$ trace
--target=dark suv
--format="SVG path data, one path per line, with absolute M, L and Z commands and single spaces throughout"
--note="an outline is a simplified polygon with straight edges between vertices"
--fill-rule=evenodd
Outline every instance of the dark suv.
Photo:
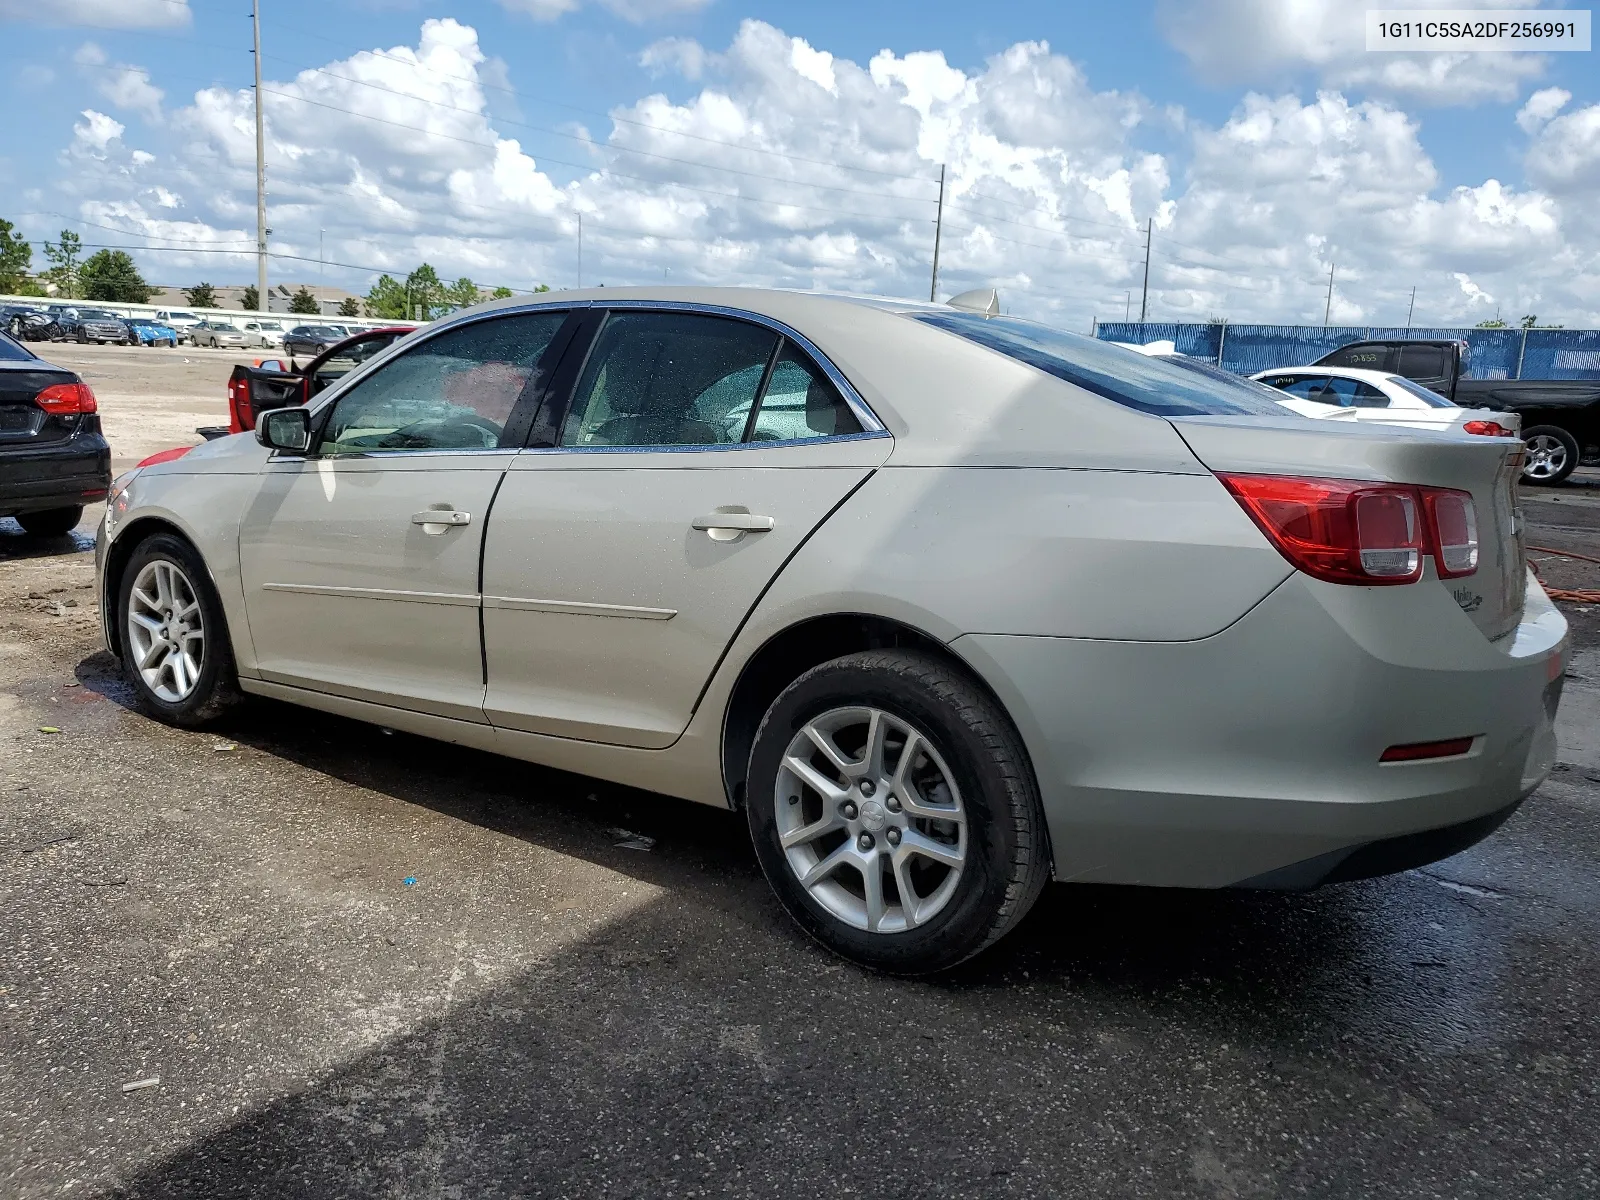
M 61 536 L 80 522 L 85 504 L 104 499 L 111 483 L 109 446 L 102 435 L 94 394 L 77 374 L 44 361 L 10 337 L 0 333 L 0 517 L 14 516 L 27 533 L 37 536 Z

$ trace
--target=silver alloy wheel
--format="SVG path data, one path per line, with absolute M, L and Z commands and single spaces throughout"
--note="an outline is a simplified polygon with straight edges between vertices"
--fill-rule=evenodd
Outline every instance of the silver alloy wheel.
M 128 646 L 145 685 L 160 699 L 169 703 L 180 703 L 194 691 L 205 660 L 205 633 L 201 606 L 195 588 L 180 566 L 170 560 L 158 559 L 147 563 L 136 576 L 129 595 L 127 621 Z
M 775 817 L 781 847 L 797 879 L 823 908 L 851 927 L 875 933 L 900 933 L 927 922 L 947 905 L 961 880 L 968 847 L 967 824 L 961 796 L 951 772 L 930 739 L 901 718 L 877 708 L 855 706 L 832 709 L 812 719 L 796 735 L 783 755 L 776 782 Z
M 1525 440 L 1526 452 L 1523 473 L 1525 478 L 1538 480 L 1551 479 L 1566 468 L 1568 456 L 1567 446 L 1559 439 L 1548 434 L 1539 434 Z

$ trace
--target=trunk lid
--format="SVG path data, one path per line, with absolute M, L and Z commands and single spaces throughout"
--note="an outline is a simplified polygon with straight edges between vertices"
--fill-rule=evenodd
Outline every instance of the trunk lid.
M 1478 527 L 1479 563 L 1473 575 L 1440 581 L 1431 562 L 1419 586 L 1444 587 L 1487 638 L 1494 640 L 1514 630 L 1521 618 L 1526 588 L 1525 546 L 1518 488 L 1524 447 L 1515 439 L 1415 430 L 1392 425 L 1354 424 L 1236 416 L 1196 416 L 1169 419 L 1202 464 L 1212 471 L 1364 480 L 1457 489 L 1472 494 Z
M 78 382 L 75 373 L 35 360 L 0 360 L 0 453 L 65 440 L 73 435 L 81 419 L 80 415 L 51 415 L 35 403 L 35 397 L 43 390 L 57 384 Z

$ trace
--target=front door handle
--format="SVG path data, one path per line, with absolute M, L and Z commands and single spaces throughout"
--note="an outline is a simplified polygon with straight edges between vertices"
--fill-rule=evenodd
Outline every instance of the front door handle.
M 712 513 L 695 519 L 692 523 L 693 529 L 706 531 L 711 539 L 719 541 L 736 541 L 747 533 L 758 533 L 772 531 L 776 524 L 774 518 L 742 511 Z
M 415 513 L 411 517 L 411 524 L 422 526 L 424 534 L 440 536 L 449 528 L 469 525 L 472 519 L 470 513 L 445 509 L 433 509 Z

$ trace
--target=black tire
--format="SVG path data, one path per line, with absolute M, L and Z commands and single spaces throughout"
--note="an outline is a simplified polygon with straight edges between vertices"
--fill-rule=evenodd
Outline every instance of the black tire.
M 71 532 L 80 522 L 84 511 L 82 506 L 71 506 L 60 508 L 19 514 L 15 518 L 24 531 L 33 537 L 61 537 Z
M 1000 706 L 957 667 L 931 654 L 886 649 L 851 654 L 812 668 L 787 687 L 771 705 L 757 733 L 748 774 L 747 817 L 755 849 L 766 877 L 786 910 L 810 936 L 837 954 L 869 968 L 898 975 L 919 975 L 948 969 L 981 952 L 1013 928 L 1035 903 L 1050 875 L 1047 836 L 1036 780 L 1020 737 Z M 966 862 L 943 907 L 924 922 L 895 932 L 869 932 L 832 913 L 803 886 L 780 843 L 776 793 L 784 754 L 809 721 L 826 713 L 855 705 L 880 709 L 930 741 L 949 770 L 966 814 Z M 818 792 L 804 798 L 807 823 L 814 803 L 828 803 Z M 893 853 L 884 839 L 873 854 Z M 866 801 L 857 812 L 866 819 Z
M 1538 425 L 1521 431 L 1527 452 L 1522 473 L 1522 482 L 1531 485 L 1553 486 L 1564 482 L 1578 466 L 1581 452 L 1577 439 L 1564 428 L 1553 425 Z
M 168 724 L 190 728 L 203 726 L 217 719 L 241 700 L 226 618 L 202 558 L 190 543 L 172 534 L 158 533 L 147 538 L 133 550 L 118 583 L 115 611 L 116 628 L 121 650 L 121 668 L 144 712 Z M 200 605 L 206 634 L 201 666 L 193 691 L 175 703 L 159 696 L 148 685 L 135 664 L 132 649 L 128 642 L 128 614 L 133 584 L 147 564 L 163 559 L 179 567 L 189 582 Z

